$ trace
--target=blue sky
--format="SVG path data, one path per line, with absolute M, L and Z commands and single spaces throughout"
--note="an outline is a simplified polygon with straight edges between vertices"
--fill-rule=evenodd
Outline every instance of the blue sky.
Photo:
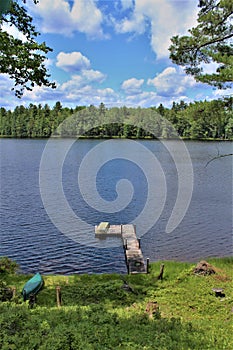
M 34 19 L 34 23 L 41 34 L 39 41 L 45 41 L 54 51 L 48 54 L 47 66 L 51 76 L 51 80 L 57 82 L 57 89 L 53 90 L 45 87 L 35 87 L 32 92 L 26 92 L 19 101 L 10 90 L 14 83 L 8 79 L 7 75 L 0 75 L 0 105 L 7 108 L 13 108 L 18 104 L 28 105 L 29 103 L 54 105 L 56 101 L 61 101 L 63 106 L 73 107 L 79 105 L 99 105 L 102 101 L 107 107 L 116 106 L 146 107 L 157 106 L 162 103 L 169 108 L 173 101 L 209 100 L 220 97 L 228 92 L 214 89 L 204 84 L 196 83 L 194 79 L 183 72 L 182 68 L 173 64 L 169 58 L 170 37 L 177 34 L 187 34 L 187 30 L 196 24 L 198 8 L 198 0 L 75 0 L 42 0 L 37 6 L 28 0 L 27 9 Z M 15 36 L 22 37 L 14 27 L 3 27 Z M 206 68 L 211 71 L 213 64 Z

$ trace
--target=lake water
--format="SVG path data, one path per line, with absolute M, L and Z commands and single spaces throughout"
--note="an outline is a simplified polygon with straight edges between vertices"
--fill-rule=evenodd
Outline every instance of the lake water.
M 110 141 L 90 140 L 80 140 L 72 143 L 68 140 L 51 140 L 49 146 L 46 140 L 0 139 L 1 188 L 0 209 L 1 221 L 0 244 L 0 255 L 15 259 L 20 265 L 23 272 L 60 273 L 64 274 L 77 273 L 126 273 L 121 239 L 117 238 L 102 240 L 95 238 L 93 226 L 102 221 L 108 221 L 114 224 L 137 222 L 137 231 L 144 256 L 152 261 L 166 260 L 194 261 L 212 256 L 222 257 L 232 255 L 232 156 L 224 157 L 208 162 L 218 155 L 232 153 L 232 142 L 185 142 L 187 150 L 177 141 L 146 141 L 114 140 Z M 171 217 L 179 193 L 178 207 L 171 221 Z M 172 226 L 172 233 L 167 229 L 169 220 Z

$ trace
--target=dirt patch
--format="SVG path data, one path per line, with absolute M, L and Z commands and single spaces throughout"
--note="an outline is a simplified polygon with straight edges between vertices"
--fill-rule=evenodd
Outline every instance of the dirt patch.
M 201 275 L 209 275 L 216 274 L 217 272 L 217 268 L 210 264 L 206 261 L 203 260 L 203 261 L 198 262 L 198 263 L 194 269 L 194 271 L 193 269 L 194 274 Z

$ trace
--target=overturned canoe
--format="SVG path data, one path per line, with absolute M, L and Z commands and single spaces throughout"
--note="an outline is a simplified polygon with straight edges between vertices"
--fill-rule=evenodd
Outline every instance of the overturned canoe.
M 42 287 L 44 283 L 42 276 L 41 277 L 40 273 L 36 273 L 31 279 L 27 281 L 23 288 L 22 293 L 24 301 L 26 301 L 29 297 L 31 295 L 36 295 Z

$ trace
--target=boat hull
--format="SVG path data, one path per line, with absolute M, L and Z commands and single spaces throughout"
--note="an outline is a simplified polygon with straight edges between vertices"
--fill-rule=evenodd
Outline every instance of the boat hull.
M 35 295 L 40 291 L 43 286 L 44 282 L 42 276 L 39 274 L 41 273 L 36 273 L 31 279 L 27 281 L 23 288 L 22 293 L 25 302 L 29 297 L 31 295 Z

